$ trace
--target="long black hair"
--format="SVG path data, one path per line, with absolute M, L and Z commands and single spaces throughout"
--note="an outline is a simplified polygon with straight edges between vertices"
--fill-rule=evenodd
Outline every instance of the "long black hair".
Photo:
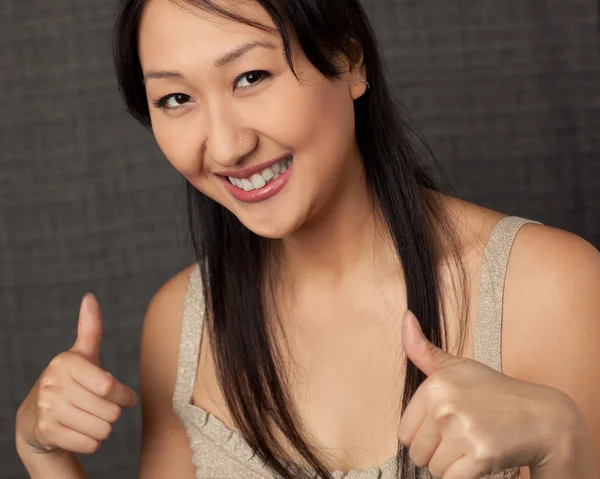
M 395 245 L 406 284 L 408 305 L 418 318 L 425 336 L 438 347 L 447 348 L 447 339 L 442 298 L 441 267 L 451 257 L 459 267 L 455 291 L 463 292 L 459 316 L 461 320 L 460 351 L 469 307 L 466 299 L 466 278 L 460 257 L 459 240 L 437 193 L 442 192 L 442 182 L 430 170 L 430 166 L 441 172 L 428 147 L 405 119 L 387 84 L 382 59 L 370 24 L 359 0 L 256 0 L 270 16 L 282 40 L 289 68 L 295 73 L 291 52 L 292 37 L 296 40 L 309 61 L 326 77 L 332 80 L 339 78 L 342 72 L 336 59 L 339 54 L 354 62 L 362 52 L 371 89 L 355 102 L 355 135 L 363 161 L 367 184 L 373 204 L 382 215 L 387 232 Z M 323 453 L 308 444 L 291 400 L 275 336 L 265 317 L 265 299 L 273 290 L 267 279 L 272 267 L 273 242 L 250 231 L 228 210 L 187 183 L 189 229 L 197 260 L 200 265 L 207 308 L 207 321 L 219 382 L 236 427 L 275 475 L 286 479 L 310 477 L 332 477 L 322 462 Z M 121 0 L 114 36 L 114 57 L 119 86 L 129 112 L 144 125 L 152 129 L 138 54 L 137 35 L 145 0 Z M 207 0 L 179 0 L 180 4 L 203 9 L 263 30 L 273 31 L 269 27 L 254 22 Z M 425 377 L 409 360 L 401 403 L 401 413 Z M 408 449 L 399 443 L 396 466 L 401 478 L 413 477 L 418 471 L 408 457 Z M 294 463 L 282 444 L 281 435 L 305 462 L 306 469 Z

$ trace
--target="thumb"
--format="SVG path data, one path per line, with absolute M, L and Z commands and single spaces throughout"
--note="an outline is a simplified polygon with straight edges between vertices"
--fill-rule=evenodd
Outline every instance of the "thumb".
M 90 293 L 86 293 L 83 298 L 81 303 L 78 322 L 77 334 L 77 338 L 71 350 L 72 351 L 80 354 L 93 363 L 99 366 L 99 355 L 103 332 L 102 316 L 99 304 L 95 296 Z
M 406 355 L 425 375 L 429 376 L 434 373 L 451 365 L 456 363 L 459 359 L 449 354 L 433 344 L 426 338 L 414 313 L 408 310 L 403 317 L 403 343 Z

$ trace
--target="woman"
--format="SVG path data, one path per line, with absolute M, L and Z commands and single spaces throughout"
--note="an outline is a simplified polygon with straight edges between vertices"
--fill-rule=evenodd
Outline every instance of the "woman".
M 590 244 L 569 233 L 493 211 L 444 195 L 422 165 L 426 149 L 417 149 L 414 134 L 397 117 L 370 26 L 357 0 L 218 2 L 199 0 L 124 0 L 117 25 L 115 51 L 119 83 L 130 112 L 152 131 L 167 159 L 188 181 L 190 220 L 198 262 L 166 282 L 148 306 L 142 337 L 141 382 L 143 425 L 140 478 L 285 477 L 381 478 L 432 476 L 454 479 L 497 477 L 597 479 L 600 455 L 599 366 L 600 255 Z M 82 301 L 77 339 L 72 349 L 53 359 L 19 409 L 16 427 L 17 449 L 31 477 L 86 477 L 73 452 L 92 453 L 107 438 L 123 407 L 135 404 L 135 393 L 101 369 L 97 358 L 103 329 L 99 306 L 92 295 Z

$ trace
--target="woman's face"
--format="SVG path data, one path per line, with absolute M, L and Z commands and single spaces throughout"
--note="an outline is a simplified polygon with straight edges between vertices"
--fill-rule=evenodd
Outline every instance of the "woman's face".
M 366 86 L 360 80 L 364 72 L 350 67 L 341 79 L 329 81 L 312 65 L 294 43 L 294 63 L 300 82 L 287 65 L 279 36 L 228 19 L 167 0 L 150 0 L 144 9 L 139 32 L 139 54 L 145 81 L 153 132 L 162 151 L 175 168 L 199 190 L 231 211 L 247 228 L 264 237 L 283 238 L 325 213 L 341 196 L 352 194 L 348 185 L 355 185 L 354 176 L 360 175 L 361 165 L 355 142 L 353 100 L 364 93 Z M 274 26 L 266 13 L 256 2 L 224 2 L 227 8 L 264 25 Z

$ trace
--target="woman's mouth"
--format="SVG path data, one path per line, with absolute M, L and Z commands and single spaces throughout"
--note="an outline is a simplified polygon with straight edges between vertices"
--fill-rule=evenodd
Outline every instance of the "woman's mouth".
M 260 189 L 286 172 L 289 167 L 292 163 L 294 157 L 290 156 L 277 162 L 266 168 L 259 174 L 255 174 L 250 177 L 242 179 L 227 177 L 230 183 L 234 186 L 245 191 L 250 191 Z
M 293 156 L 289 156 L 264 169 L 259 173 L 254 174 L 250 177 L 241 179 L 230 177 L 220 177 L 226 188 L 237 200 L 248 203 L 252 203 L 264 200 L 273 196 L 280 192 L 287 183 L 293 170 Z

